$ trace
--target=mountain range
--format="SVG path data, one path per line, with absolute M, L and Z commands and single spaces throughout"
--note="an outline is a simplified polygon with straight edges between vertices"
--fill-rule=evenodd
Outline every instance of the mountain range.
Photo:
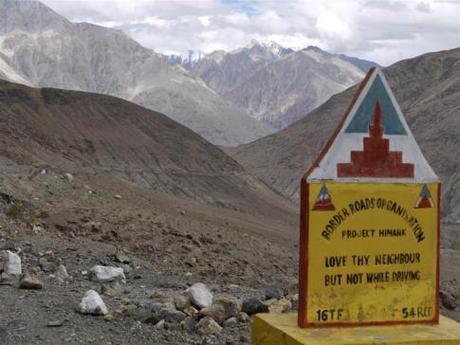
M 383 70 L 407 120 L 424 154 L 442 181 L 442 200 L 443 216 L 445 221 L 460 221 L 460 167 L 458 157 L 460 153 L 460 118 L 458 114 L 460 110 L 460 48 L 451 50 L 425 54 L 415 58 L 403 60 Z M 227 151 L 249 171 L 286 196 L 294 200 L 298 200 L 299 181 L 331 134 L 351 100 L 357 86 L 336 95 L 302 119 L 281 131 L 251 143 Z
M 180 66 L 173 66 L 164 59 L 162 55 L 143 47 L 121 31 L 102 27 L 86 23 L 72 23 L 38 1 L 0 0 L 0 76 L 8 80 L 38 87 L 52 87 L 101 93 L 117 96 L 166 114 L 173 119 L 185 125 L 215 144 L 230 146 L 250 141 L 273 131 L 270 127 L 249 117 L 244 110 L 224 99 L 211 89 L 199 78 L 192 75 Z
M 199 53 L 190 56 L 201 56 L 196 60 L 173 57 L 173 62 L 180 62 L 191 72 L 205 81 L 207 85 L 235 105 L 247 110 L 250 115 L 257 119 L 267 123 L 276 128 L 283 128 L 304 116 L 310 111 L 321 104 L 334 94 L 343 90 L 359 81 L 364 75 L 368 68 L 379 65 L 370 61 L 362 60 L 341 55 L 331 54 L 316 47 L 311 46 L 297 51 L 285 48 L 275 42 L 267 43 L 261 43 L 253 40 L 248 46 L 228 52 L 218 51 L 205 55 Z
M 168 57 L 143 47 L 120 30 L 84 23 L 73 23 L 38 1 L 0 0 L 0 78 L 36 87 L 51 87 L 92 92 L 117 96 L 162 113 L 195 131 L 212 143 L 223 146 L 234 146 L 249 142 L 272 133 L 278 128 L 282 128 L 302 117 L 333 95 L 356 83 L 363 75 L 362 69 L 375 64 L 371 62 L 328 53 L 313 46 L 297 52 L 274 43 L 261 43 L 254 41 L 248 46 L 230 52 L 218 51 L 208 54 L 196 53 L 196 58 Z

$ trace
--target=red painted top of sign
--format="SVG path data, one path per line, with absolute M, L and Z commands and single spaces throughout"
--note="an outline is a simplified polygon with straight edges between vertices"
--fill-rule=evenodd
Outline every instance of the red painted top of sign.
M 439 180 L 434 172 L 425 159 L 410 130 L 381 70 L 375 68 L 370 70 L 361 84 L 357 93 L 335 132 L 326 145 L 315 163 L 305 176 L 309 181 L 328 180 L 349 181 L 358 182 L 362 181 L 393 182 L 399 181 L 404 182 L 435 182 Z

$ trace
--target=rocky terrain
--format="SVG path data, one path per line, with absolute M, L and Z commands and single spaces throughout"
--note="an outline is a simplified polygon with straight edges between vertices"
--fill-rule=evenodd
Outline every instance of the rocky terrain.
M 3 81 L 0 85 L 0 114 L 2 133 L 0 180 L 0 299 L 4 302 L 0 320 L 0 333 L 8 344 L 84 344 L 98 342 L 105 344 L 244 344 L 249 342 L 249 315 L 257 311 L 291 310 L 296 300 L 295 279 L 297 268 L 297 217 L 294 205 L 245 172 L 238 163 L 194 132 L 163 115 L 114 97 L 54 89 L 36 89 Z M 203 282 L 207 304 L 194 303 L 188 287 Z
M 256 216 L 146 189 L 107 174 L 93 175 L 62 173 L 49 168 L 7 165 L 0 174 L 2 189 L 0 208 L 0 295 L 3 307 L 0 316 L 0 333 L 7 344 L 235 344 L 250 344 L 250 325 L 248 316 L 256 312 L 289 312 L 295 310 L 297 301 L 296 281 L 297 271 L 297 218 L 293 213 L 290 217 L 291 223 L 267 216 Z M 458 295 L 458 267 L 460 263 L 459 226 L 446 224 L 443 229 L 441 287 L 442 313 L 460 319 L 460 299 Z M 18 260 L 10 260 L 13 255 L 20 259 L 22 276 L 14 273 Z
M 460 222 L 460 162 L 458 158 L 460 151 L 459 118 L 460 104 L 460 48 L 452 50 L 426 54 L 412 59 L 403 60 L 383 70 L 407 120 L 424 154 L 442 181 L 442 217 L 447 222 Z M 228 151 L 240 163 L 250 172 L 284 195 L 294 200 L 298 200 L 299 176 L 303 175 L 335 128 L 339 119 L 343 114 L 356 90 L 355 86 L 335 96 L 296 123 L 277 133 Z
M 0 317 L 0 331 L 7 344 L 161 344 L 249 344 L 249 315 L 257 311 L 291 310 L 295 305 L 295 237 L 289 230 L 295 226 L 280 222 L 263 222 L 262 218 L 152 191 L 107 175 L 62 174 L 48 168 L 13 169 L 10 164 L 10 171 L 1 173 L 2 191 L 0 242 L 1 259 L 0 292 L 3 307 Z M 204 283 L 206 287 L 198 285 L 198 298 L 186 289 L 197 283 Z M 10 257 L 20 257 L 22 277 L 13 268 L 18 265 Z M 98 294 L 91 299 L 86 295 L 91 289 Z
M 328 99 L 332 95 L 339 92 L 356 83 L 364 76 L 363 72 L 352 64 L 324 51 L 314 47 L 310 47 L 303 50 L 292 53 L 258 70 L 243 82 L 224 94 L 225 98 L 244 108 L 257 119 L 266 121 L 277 128 L 283 128 L 296 121 Z
M 250 141 L 272 132 L 270 126 L 253 119 L 242 109 L 225 100 L 210 88 L 198 77 L 192 75 L 180 66 L 173 66 L 165 60 L 163 56 L 143 47 L 121 31 L 102 27 L 86 23 L 72 23 L 38 1 L 0 0 L 0 75 L 8 80 L 38 87 L 52 87 L 101 93 L 118 96 L 163 113 L 190 128 L 215 144 L 232 146 Z

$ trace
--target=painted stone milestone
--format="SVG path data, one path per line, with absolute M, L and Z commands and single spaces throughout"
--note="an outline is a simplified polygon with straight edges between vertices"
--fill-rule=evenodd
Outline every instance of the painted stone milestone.
M 420 150 L 380 69 L 371 69 L 367 75 L 335 132 L 313 165 L 301 180 L 301 225 L 298 326 L 303 327 L 313 327 L 421 323 L 437 324 L 439 316 L 438 294 L 439 286 L 439 218 L 440 182 Z

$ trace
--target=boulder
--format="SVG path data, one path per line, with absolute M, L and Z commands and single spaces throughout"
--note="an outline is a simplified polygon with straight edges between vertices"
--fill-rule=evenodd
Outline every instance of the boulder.
M 193 285 L 187 290 L 187 292 L 191 299 L 192 304 L 199 309 L 205 308 L 211 306 L 213 301 L 213 296 L 212 294 L 206 286 L 205 284 L 201 283 L 197 283 Z
M 201 319 L 196 326 L 196 331 L 201 335 L 213 335 L 219 333 L 222 329 L 222 327 L 215 321 L 210 317 L 206 317 L 202 319 Z
M 108 314 L 108 310 L 99 294 L 93 290 L 88 290 L 85 294 L 80 303 L 78 307 L 78 311 L 83 314 L 104 315 Z
M 11 275 L 21 275 L 22 273 L 21 261 L 20 257 L 16 254 L 8 250 L 6 250 L 3 254 L 3 270 L 6 274 Z
M 199 313 L 200 317 L 209 317 L 211 318 L 219 324 L 222 324 L 226 319 L 224 306 L 220 304 L 214 304 L 209 307 L 201 309 Z
M 190 333 L 194 332 L 197 324 L 197 322 L 193 317 L 189 316 L 188 316 L 183 320 L 181 321 L 181 325 L 182 329 Z
M 43 283 L 37 278 L 33 276 L 28 273 L 24 273 L 26 274 L 22 275 L 19 284 L 19 288 L 22 289 L 33 289 L 38 290 L 43 288 Z
M 266 300 L 275 299 L 280 299 L 284 296 L 282 291 L 279 289 L 275 287 L 270 287 L 265 290 L 265 298 Z
M 199 312 L 200 316 L 208 316 L 214 319 L 217 323 L 221 324 L 227 319 L 232 317 L 236 317 L 240 311 L 239 306 L 237 301 L 229 298 L 224 297 L 220 297 L 215 299 L 213 304 L 210 307 L 204 308 Z
M 238 321 L 236 317 L 231 317 L 229 318 L 223 322 L 223 327 L 233 327 L 237 325 L 238 323 Z
M 164 316 L 164 318 L 165 322 L 170 323 L 179 323 L 187 317 L 187 315 L 180 311 L 173 309 L 171 310 L 169 310 Z
M 250 298 L 245 300 L 244 300 L 242 304 L 242 311 L 249 315 L 253 315 L 259 313 L 266 313 L 270 312 L 268 306 L 263 303 L 257 298 Z
M 189 295 L 183 296 L 185 295 L 175 295 L 174 297 L 174 301 L 175 307 L 179 310 L 183 311 L 187 309 L 187 308 L 191 306 L 191 299 Z
M 124 272 L 122 268 L 116 267 L 96 265 L 90 270 L 92 274 L 92 279 L 102 283 L 116 281 L 124 281 L 126 278 L 124 274 Z

